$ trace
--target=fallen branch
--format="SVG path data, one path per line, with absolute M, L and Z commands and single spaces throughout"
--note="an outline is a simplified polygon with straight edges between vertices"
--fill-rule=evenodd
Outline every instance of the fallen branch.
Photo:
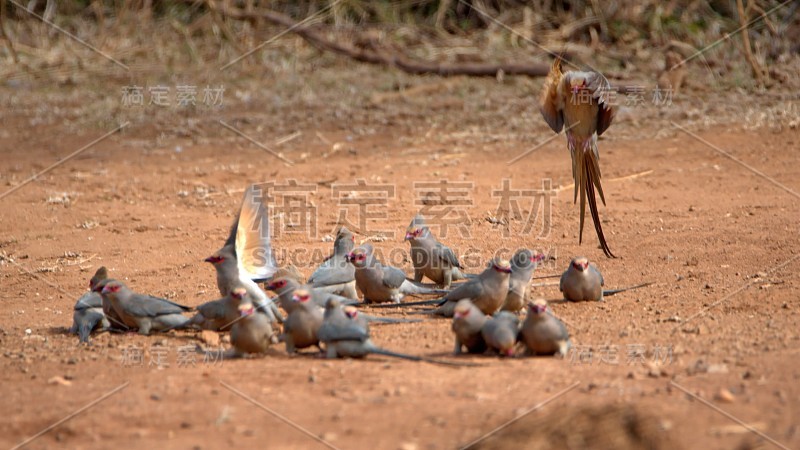
M 370 64 L 391 66 L 410 74 L 433 74 L 444 76 L 466 75 L 471 76 L 489 76 L 494 77 L 501 72 L 507 75 L 525 75 L 533 77 L 546 76 L 551 68 L 548 64 L 539 63 L 525 64 L 503 63 L 498 64 L 478 63 L 450 64 L 412 59 L 403 54 L 397 53 L 385 48 L 380 48 L 372 42 L 368 47 L 356 47 L 351 44 L 329 40 L 323 34 L 307 25 L 300 25 L 288 16 L 274 11 L 265 9 L 249 11 L 232 8 L 216 3 L 212 8 L 230 19 L 247 20 L 265 19 L 275 24 L 287 27 L 289 31 L 296 34 L 318 49 L 345 56 L 356 61 Z
M 760 85 L 764 86 L 765 71 L 757 61 L 753 54 L 747 27 L 749 18 L 743 4 L 743 0 L 737 0 L 736 3 L 739 20 L 742 30 L 741 34 L 743 43 L 743 50 L 745 58 L 750 65 L 755 79 Z M 751 0 L 752 3 L 755 0 Z

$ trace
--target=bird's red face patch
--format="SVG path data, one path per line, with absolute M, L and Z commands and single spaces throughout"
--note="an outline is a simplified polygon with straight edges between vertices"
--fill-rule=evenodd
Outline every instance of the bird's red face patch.
M 119 291 L 120 289 L 120 285 L 112 284 L 108 284 L 110 285 L 106 285 L 102 290 L 102 293 L 106 294 L 109 293 L 115 293 Z
M 406 240 L 409 240 L 417 238 L 421 236 L 423 232 L 423 229 L 421 228 L 412 227 L 407 230 L 405 237 Z
M 496 271 L 501 272 L 507 273 L 511 273 L 512 271 L 511 267 L 506 265 L 500 265 L 494 264 L 493 267 Z
M 220 263 L 224 261 L 224 257 L 217 255 L 213 255 L 203 260 L 206 262 L 213 263 L 211 264 L 216 264 Z
M 572 263 L 572 267 L 579 271 L 583 272 L 584 271 L 588 268 L 588 262 L 584 261 L 576 261 Z
M 540 253 L 539 254 L 533 255 L 531 258 L 531 262 L 533 262 L 537 263 L 541 262 L 545 259 L 545 255 Z
M 535 303 L 531 303 L 530 305 L 529 303 L 529 310 L 533 313 L 539 315 L 543 314 L 546 312 L 547 306 L 546 304 Z
M 267 287 L 269 290 L 273 290 L 280 289 L 286 286 L 287 282 L 285 279 L 279 279 L 270 283 Z
M 352 252 L 347 256 L 347 260 L 353 262 L 357 263 L 361 263 L 365 261 L 367 256 L 363 253 L 359 252 Z

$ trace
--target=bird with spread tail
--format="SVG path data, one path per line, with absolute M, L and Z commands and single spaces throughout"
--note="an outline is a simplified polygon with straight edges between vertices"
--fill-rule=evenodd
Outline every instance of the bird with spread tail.
M 562 72 L 561 56 L 555 60 L 546 79 L 540 98 L 540 112 L 547 123 L 557 134 L 564 128 L 571 156 L 574 182 L 574 201 L 576 203 L 580 192 L 580 225 L 579 244 L 582 240 L 586 201 L 588 197 L 590 213 L 604 254 L 609 257 L 615 257 L 608 246 L 602 228 L 596 202 L 595 189 L 605 206 L 605 199 L 600 179 L 599 156 L 597 140 L 610 126 L 616 111 L 609 103 L 611 88 L 607 79 L 597 71 L 572 71 Z

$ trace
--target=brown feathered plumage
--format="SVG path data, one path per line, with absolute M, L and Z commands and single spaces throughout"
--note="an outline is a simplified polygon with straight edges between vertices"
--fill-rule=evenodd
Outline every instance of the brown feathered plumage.
M 576 202 L 580 192 L 580 243 L 582 238 L 587 196 L 590 211 L 601 246 L 606 256 L 613 257 L 605 238 L 601 225 L 595 197 L 595 188 L 605 206 L 605 200 L 600 180 L 599 157 L 597 139 L 611 124 L 615 111 L 608 103 L 610 85 L 604 76 L 594 71 L 585 72 L 571 71 L 562 73 L 560 56 L 554 63 L 544 85 L 540 98 L 540 110 L 543 117 L 550 127 L 557 133 L 564 127 L 572 160 L 574 184 L 574 201 Z

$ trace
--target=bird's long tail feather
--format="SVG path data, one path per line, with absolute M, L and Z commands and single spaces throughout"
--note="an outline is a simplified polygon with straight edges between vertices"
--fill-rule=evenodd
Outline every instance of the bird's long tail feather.
M 446 302 L 441 298 L 438 299 L 431 300 L 414 302 L 396 303 L 366 304 L 363 306 L 369 306 L 373 308 L 399 308 L 411 306 L 436 305 L 440 305 Z
M 401 287 L 401 292 L 406 295 L 439 295 L 439 296 L 448 294 L 451 291 L 448 289 L 439 289 L 435 288 L 427 287 L 417 284 L 413 281 L 408 281 L 403 283 Z
M 623 292 L 632 290 L 649 286 L 656 283 L 654 282 L 647 282 L 637 285 L 623 288 L 607 290 L 603 290 L 603 296 L 611 296 Z
M 596 201 L 595 188 L 605 206 L 605 201 L 600 179 L 601 178 L 596 147 L 596 143 L 592 142 L 590 150 L 584 150 L 584 146 L 579 144 L 572 146 L 571 151 L 573 158 L 575 182 L 574 201 L 577 201 L 578 194 L 580 194 L 580 224 L 579 243 L 582 243 L 582 236 L 584 227 L 586 203 L 588 198 L 590 212 L 599 241 L 605 255 L 611 258 L 615 257 L 609 248 L 603 232 Z
M 418 323 L 423 321 L 420 319 L 411 319 L 395 318 L 374 316 L 365 314 L 361 314 L 359 315 L 368 321 L 368 322 L 378 324 L 390 324 L 413 323 Z
M 424 357 L 395 352 L 381 348 L 375 347 L 370 349 L 370 352 L 375 354 L 392 357 L 415 361 L 419 361 L 453 367 L 469 367 L 480 366 L 478 364 L 460 361 L 448 361 L 435 358 Z

